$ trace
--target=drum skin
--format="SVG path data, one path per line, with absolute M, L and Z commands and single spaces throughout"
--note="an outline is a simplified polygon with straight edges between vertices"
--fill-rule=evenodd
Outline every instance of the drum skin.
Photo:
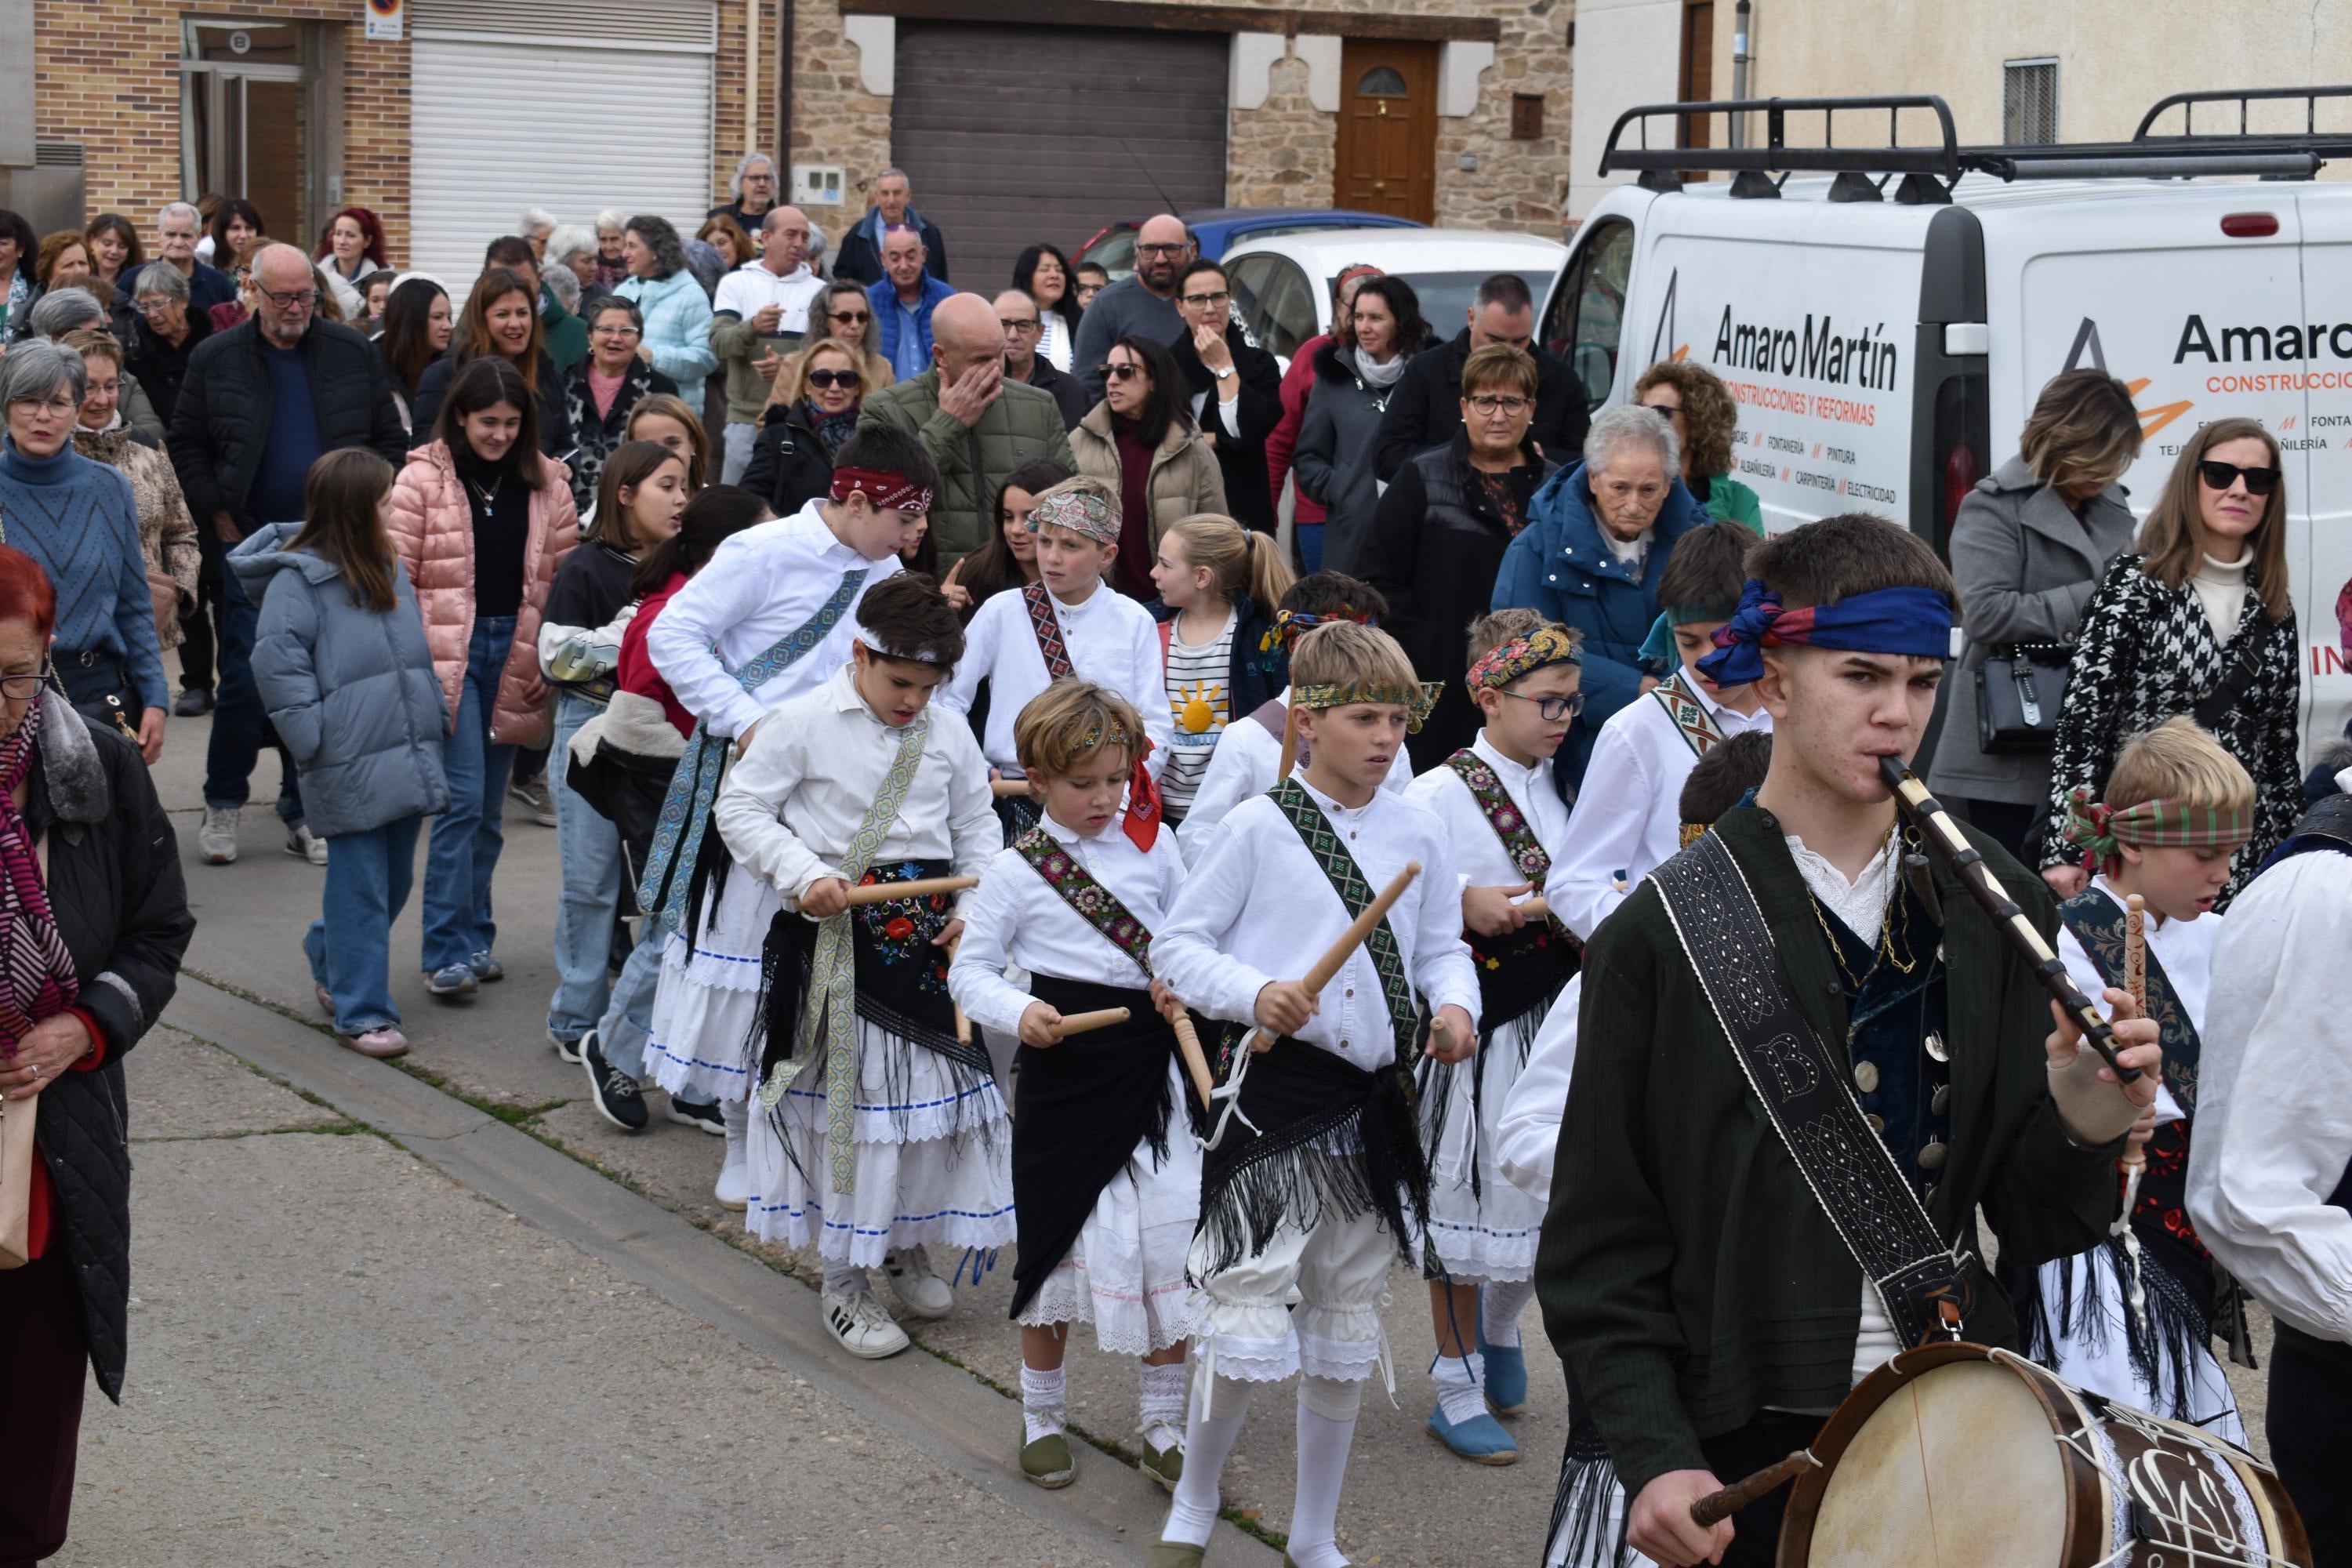
M 2204 1433 L 2088 1395 L 2012 1353 L 1955 1342 L 1906 1352 L 1866 1376 L 1832 1415 L 1811 1450 L 1822 1466 L 1795 1481 L 1778 1546 L 1778 1568 L 1936 1568 L 2001 1564 L 2005 1568 L 2168 1568 L 2186 1563 L 2192 1539 L 2203 1562 L 2265 1561 L 2284 1568 L 2311 1563 L 2305 1532 L 2274 1475 L 2240 1450 Z M 2126 1510 L 2139 1540 L 2116 1557 L 2114 1521 Z M 2212 1466 L 2221 1465 L 2245 1494 L 2235 1507 Z M 2254 1538 L 2244 1555 L 2231 1544 L 2250 1516 Z

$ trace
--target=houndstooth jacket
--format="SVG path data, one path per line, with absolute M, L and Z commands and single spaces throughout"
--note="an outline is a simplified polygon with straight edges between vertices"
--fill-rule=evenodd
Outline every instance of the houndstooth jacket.
M 2121 749 L 2131 738 L 2178 714 L 2188 713 L 2247 650 L 2255 657 L 2255 675 L 2243 699 L 2215 725 L 2214 735 L 2250 772 L 2258 789 L 2253 836 L 2234 858 L 2231 879 L 2221 897 L 2226 904 L 2291 829 L 2303 805 L 2299 757 L 2299 643 L 2294 615 L 2269 620 L 2251 584 L 2240 627 L 2227 647 L 2219 644 L 2196 592 L 2188 584 L 2172 589 L 2140 570 L 2141 555 L 2126 552 L 2112 561 L 2084 612 L 2057 733 L 2051 784 L 2052 830 L 2043 848 L 2043 864 L 2081 863 L 2082 852 L 2059 836 L 2068 794 L 2080 785 L 2102 792 Z

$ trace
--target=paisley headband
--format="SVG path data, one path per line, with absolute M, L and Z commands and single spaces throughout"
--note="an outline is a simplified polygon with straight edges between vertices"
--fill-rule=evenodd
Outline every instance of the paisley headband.
M 917 486 L 902 475 L 891 471 L 856 468 L 839 468 L 835 470 L 829 493 L 831 500 L 845 503 L 853 493 L 863 492 L 876 508 L 920 514 L 927 513 L 932 505 L 933 492 L 929 488 Z
M 1290 700 L 1298 706 L 1312 711 L 1356 704 L 1401 705 L 1407 710 L 1407 731 L 1417 733 L 1443 690 L 1443 682 L 1427 682 L 1403 686 L 1383 683 L 1322 683 L 1293 687 Z
M 1119 538 L 1120 520 L 1106 499 L 1087 489 L 1072 489 L 1041 498 L 1027 520 L 1027 531 L 1034 534 L 1047 527 L 1060 528 L 1105 544 L 1116 544 Z
M 1470 667 L 1465 683 L 1473 690 L 1505 688 L 1517 680 L 1538 670 L 1556 665 L 1581 663 L 1572 636 L 1563 627 L 1547 624 L 1523 637 L 1515 637 L 1485 654 Z

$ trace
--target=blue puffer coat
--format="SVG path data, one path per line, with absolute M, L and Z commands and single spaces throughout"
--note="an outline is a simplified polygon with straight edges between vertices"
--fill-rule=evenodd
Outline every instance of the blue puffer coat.
M 719 367 L 718 358 L 709 341 L 713 320 L 710 299 L 691 271 L 683 268 L 662 279 L 628 278 L 614 291 L 637 304 L 644 320 L 642 343 L 650 351 L 652 366 L 688 391 L 690 403 L 698 400 L 703 384 Z
M 365 610 L 354 603 L 332 564 L 310 552 L 284 549 L 302 525 L 282 521 L 264 528 L 235 548 L 227 559 L 260 611 L 251 666 L 265 708 L 300 770 L 299 787 L 308 826 L 322 838 L 368 831 L 404 818 L 440 813 L 449 803 L 442 751 L 449 720 L 405 567 L 394 562 L 399 606 L 388 613 Z

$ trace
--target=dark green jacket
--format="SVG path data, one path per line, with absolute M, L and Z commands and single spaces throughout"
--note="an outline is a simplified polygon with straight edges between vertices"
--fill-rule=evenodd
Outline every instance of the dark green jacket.
M 1535 1271 L 1548 1331 L 1577 1377 L 1629 1497 L 1663 1472 L 1707 1468 L 1698 1442 L 1744 1426 L 1762 1408 L 1828 1409 L 1849 1393 L 1863 1277 L 1754 1097 L 1678 942 L 1654 884 L 1646 881 L 1594 933 L 1586 952 L 1577 1060 L 1559 1134 L 1553 1192 Z M 2053 1024 L 2046 991 L 1940 861 L 1934 868 L 1945 918 L 1952 1103 L 1949 1156 L 1928 1207 L 1938 1234 L 1975 1250 L 1978 1205 L 2000 1239 L 2001 1259 L 2029 1267 L 2092 1247 L 2114 1215 L 2121 1142 L 2086 1151 L 2067 1138 L 2047 1089 L 2045 1040 Z M 1727 813 L 1716 828 L 1738 859 L 1780 944 L 1780 973 L 1806 1019 L 1833 1043 L 1846 1037 L 1844 990 L 1776 817 L 1751 805 Z M 2058 923 L 2047 888 L 1988 840 L 1971 834 L 1997 877 L 2048 938 Z M 1965 1331 L 1973 1342 L 2017 1349 L 2016 1321 L 1988 1276 L 1982 1276 Z
M 915 433 L 940 468 L 942 486 L 929 515 L 941 573 L 980 547 L 995 525 L 993 511 L 996 489 L 1014 468 L 1037 459 L 1052 459 L 1075 474 L 1076 467 L 1057 404 L 1046 391 L 1008 380 L 975 427 L 969 427 L 939 408 L 940 373 L 936 366 L 909 380 L 898 382 L 864 399 L 859 425 L 884 424 Z

